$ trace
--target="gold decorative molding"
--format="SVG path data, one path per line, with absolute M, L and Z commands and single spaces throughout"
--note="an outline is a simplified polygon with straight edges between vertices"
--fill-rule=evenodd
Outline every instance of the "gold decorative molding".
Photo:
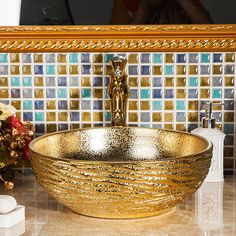
M 54 52 L 63 51 L 65 52 L 80 51 L 106 52 L 111 51 L 175 51 L 236 51 L 236 25 L 164 25 L 158 26 L 146 25 L 138 26 L 29 26 L 7 27 L 0 27 L 0 52 Z

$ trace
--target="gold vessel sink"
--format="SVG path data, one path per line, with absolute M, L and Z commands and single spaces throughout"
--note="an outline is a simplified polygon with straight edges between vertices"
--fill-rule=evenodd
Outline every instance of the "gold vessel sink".
M 212 153 L 212 145 L 208 140 L 192 134 L 178 131 L 128 127 L 109 127 L 105 128 L 82 129 L 53 133 L 35 139 L 30 143 L 31 161 L 37 180 L 50 195 L 72 210 L 80 214 L 95 217 L 104 218 L 123 219 L 145 217 L 158 215 L 169 211 L 189 195 L 195 192 L 200 186 L 207 174 L 210 165 Z

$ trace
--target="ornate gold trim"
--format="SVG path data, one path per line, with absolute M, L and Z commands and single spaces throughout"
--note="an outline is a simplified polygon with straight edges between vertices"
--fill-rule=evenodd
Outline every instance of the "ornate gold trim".
M 136 26 L 46 26 L 30 26 L 8 27 L 0 27 L 0 52 L 54 52 L 63 51 L 67 52 L 78 51 L 91 51 L 95 52 L 120 51 L 194 51 L 235 51 L 236 47 L 236 25 L 166 25 L 156 26 L 146 25 L 142 26 L 138 25 Z

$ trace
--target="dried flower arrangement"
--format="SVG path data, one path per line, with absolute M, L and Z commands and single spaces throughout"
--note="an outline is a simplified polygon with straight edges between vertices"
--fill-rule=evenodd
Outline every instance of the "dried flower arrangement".
M 0 180 L 4 182 L 4 186 L 8 189 L 13 189 L 14 185 L 11 181 L 5 180 L 3 173 L 7 174 L 6 173 L 9 167 L 14 167 L 18 164 L 25 160 L 29 160 L 29 144 L 33 138 L 34 133 L 34 129 L 33 125 L 29 122 L 22 123 L 15 115 L 16 111 L 14 107 L 0 102 Z

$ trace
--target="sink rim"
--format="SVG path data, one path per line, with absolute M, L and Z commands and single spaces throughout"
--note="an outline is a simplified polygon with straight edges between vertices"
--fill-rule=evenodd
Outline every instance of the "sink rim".
M 81 128 L 68 130 L 64 130 L 50 133 L 49 134 L 45 134 L 32 140 L 29 145 L 29 149 L 31 154 L 35 154 L 40 156 L 41 157 L 52 160 L 65 161 L 67 162 L 70 161 L 82 163 L 89 163 L 87 162 L 96 163 L 132 163 L 147 162 L 151 163 L 161 161 L 171 161 L 192 158 L 201 155 L 210 151 L 213 147 L 213 145 L 211 141 L 206 138 L 199 135 L 188 132 L 183 131 L 166 129 L 154 128 L 137 127 L 123 126 L 111 126 L 109 127 L 98 127 L 90 128 L 92 127 L 86 128 Z M 46 155 L 39 152 L 34 149 L 34 144 L 38 141 L 47 137 L 52 136 L 63 133 L 72 133 L 77 131 L 86 130 L 97 130 L 101 129 L 133 129 L 152 130 L 157 130 L 170 132 L 183 134 L 199 138 L 203 140 L 208 144 L 206 148 L 201 151 L 194 154 L 190 154 L 179 157 L 174 157 L 162 158 L 154 160 L 137 160 L 117 161 L 95 160 L 90 160 L 70 159 Z

